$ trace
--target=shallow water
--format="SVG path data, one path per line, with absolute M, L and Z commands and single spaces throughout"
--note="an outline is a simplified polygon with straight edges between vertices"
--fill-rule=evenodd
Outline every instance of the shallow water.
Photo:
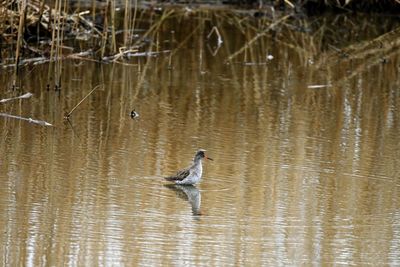
M 1 144 L 0 175 L 0 259 L 4 266 L 35 266 L 50 265 L 83 266 L 100 265 L 104 266 L 167 265 L 219 266 L 242 265 L 256 266 L 315 265 L 400 265 L 400 181 L 399 177 L 400 123 L 398 112 L 400 105 L 398 70 L 399 54 L 393 54 L 383 62 L 370 63 L 371 55 L 364 58 L 344 59 L 324 49 L 304 48 L 305 52 L 284 43 L 279 37 L 267 35 L 227 65 L 226 59 L 244 45 L 246 38 L 235 31 L 233 25 L 219 25 L 225 41 L 216 52 L 197 30 L 190 18 L 185 18 L 186 26 L 174 36 L 179 44 L 192 30 L 196 33 L 169 58 L 168 54 L 122 64 L 102 64 L 85 61 L 64 60 L 61 92 L 46 89 L 48 65 L 23 69 L 20 91 L 9 92 L 9 71 L 3 69 L 0 75 L 2 98 L 32 92 L 34 97 L 0 104 L 0 112 L 49 121 L 55 127 L 46 127 L 15 119 L 0 117 Z M 204 148 L 215 161 L 205 161 L 202 183 L 194 187 L 170 186 L 162 178 L 189 164 L 197 148 Z M 97 84 L 103 85 L 75 110 L 68 122 L 63 120 L 64 113 L 70 110 Z M 141 115 L 137 120 L 129 117 L 133 108 Z M 365 36 L 380 31 L 372 28 Z M 165 38 L 171 37 L 167 27 Z

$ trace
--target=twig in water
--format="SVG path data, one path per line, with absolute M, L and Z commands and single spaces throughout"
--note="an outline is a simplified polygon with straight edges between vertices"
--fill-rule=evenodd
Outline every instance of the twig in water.
M 23 120 L 28 121 L 28 122 L 38 124 L 44 126 L 53 126 L 53 125 L 45 121 L 37 120 L 30 118 L 26 118 L 18 116 L 8 114 L 4 113 L 0 113 L 0 116 L 11 118 Z
M 88 97 L 97 89 L 102 86 L 104 85 L 98 85 L 92 89 L 77 105 L 73 108 L 72 109 L 69 113 L 65 114 L 65 117 L 64 118 L 68 120 L 71 115 L 76 108 Z
M 331 84 L 316 84 L 314 85 L 308 85 L 307 88 L 314 89 L 324 88 L 331 87 Z
M 31 97 L 32 95 L 33 97 L 33 94 L 29 92 L 27 93 L 26 93 L 23 95 L 16 97 L 2 99 L 1 98 L 0 103 L 4 103 L 12 100 L 22 99 L 26 99 Z

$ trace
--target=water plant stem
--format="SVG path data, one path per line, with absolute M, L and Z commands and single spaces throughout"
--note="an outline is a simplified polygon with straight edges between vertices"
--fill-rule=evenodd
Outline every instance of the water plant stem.
M 76 106 L 74 106 L 70 112 L 66 113 L 64 118 L 68 120 L 69 118 L 78 106 L 83 103 L 83 101 L 87 98 L 97 89 L 103 86 L 104 85 L 98 85 L 92 89 Z

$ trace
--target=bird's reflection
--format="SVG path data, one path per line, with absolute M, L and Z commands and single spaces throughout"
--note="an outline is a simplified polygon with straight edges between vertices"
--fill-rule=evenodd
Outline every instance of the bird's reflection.
M 165 184 L 164 186 L 174 191 L 181 198 L 188 201 L 191 204 L 192 210 L 193 215 L 200 216 L 201 214 L 200 208 L 201 206 L 201 194 L 200 192 L 195 186 L 191 185 Z

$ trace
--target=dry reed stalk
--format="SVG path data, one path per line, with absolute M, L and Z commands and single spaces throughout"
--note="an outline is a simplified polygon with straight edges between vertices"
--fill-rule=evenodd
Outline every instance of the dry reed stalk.
M 18 32 L 16 48 L 15 57 L 15 67 L 13 83 L 13 88 L 15 88 L 18 74 L 19 68 L 20 48 L 21 48 L 23 35 L 25 26 L 25 15 L 27 4 L 26 0 L 23 0 L 19 2 L 19 19 Z
M 151 34 L 154 32 L 158 31 L 158 30 L 167 18 L 168 18 L 173 14 L 176 12 L 173 10 L 169 10 L 164 12 L 163 13 L 159 20 L 150 27 L 139 39 L 134 45 L 137 45 Z
M 124 13 L 123 32 L 123 43 L 126 48 L 129 44 L 128 43 L 130 35 L 128 30 L 129 28 L 131 17 L 131 11 L 130 2 L 129 0 L 125 0 L 124 7 Z
M 70 112 L 66 113 L 64 118 L 67 120 L 69 119 L 69 118 L 79 105 L 81 105 L 85 99 L 89 97 L 95 90 L 103 86 L 104 85 L 97 85 L 75 106 L 72 108 Z
M 50 57 L 50 62 L 48 70 L 48 76 L 47 78 L 48 82 L 47 87 L 49 88 L 52 75 L 52 71 L 54 67 L 56 45 L 55 42 L 56 38 L 57 20 L 58 15 L 57 17 L 58 12 L 56 12 L 58 9 L 59 4 L 59 0 L 56 0 L 54 9 L 55 11 L 53 16 L 52 12 L 53 13 L 50 9 L 49 15 L 49 19 L 48 26 L 49 24 L 49 29 L 51 28 L 52 33 L 51 38 Z
M 107 1 L 104 13 L 104 21 L 102 37 L 101 45 L 100 50 L 100 58 L 103 59 L 105 55 L 105 51 L 107 43 L 108 37 L 108 12 L 110 5 L 110 0 L 107 0 Z
M 45 6 L 45 1 L 42 1 L 40 5 L 39 11 L 38 22 L 40 22 L 42 19 L 45 9 L 46 5 Z M 41 23 L 37 23 L 37 41 L 39 44 L 40 37 L 39 33 L 40 29 L 40 24 Z
M 225 61 L 230 61 L 237 56 L 242 53 L 256 41 L 260 38 L 266 35 L 269 30 L 288 19 L 288 18 L 292 16 L 293 15 L 286 15 L 276 21 L 270 25 L 264 30 L 260 33 L 258 33 L 255 37 L 250 40 L 243 46 L 238 50 L 229 56 L 227 60 Z
M 176 32 L 172 31 L 171 32 L 170 48 L 171 51 L 175 50 L 173 49 L 174 43 L 174 39 L 175 41 L 174 33 Z M 173 55 L 172 51 L 169 55 L 168 65 L 168 69 L 171 70 L 172 68 L 172 57 Z M 158 30 L 157 33 L 158 35 Z
M 111 49 L 112 53 L 116 53 L 117 50 L 116 45 L 116 38 L 115 21 L 115 13 L 116 9 L 115 2 L 116 1 L 112 0 L 111 3 L 110 18 L 111 16 Z
M 295 8 L 295 5 L 293 4 L 288 0 L 284 0 L 284 1 L 289 7 L 294 8 Z
M 131 30 L 132 34 L 134 34 L 136 23 L 137 14 L 138 6 L 138 0 L 135 0 L 134 7 L 134 12 L 131 26 Z
M 92 0 L 92 6 L 91 11 L 92 17 L 92 21 L 95 21 L 96 17 L 96 11 L 97 9 L 96 4 L 96 0 Z
M 57 11 L 57 22 L 56 27 L 57 29 L 56 34 L 57 36 L 55 41 L 56 45 L 55 50 L 56 50 L 55 57 L 55 71 L 54 75 L 55 81 L 55 89 L 60 91 L 61 87 L 62 63 L 62 44 L 64 33 L 64 16 L 61 15 L 64 13 L 65 15 L 66 11 L 66 7 L 67 5 L 66 0 L 62 1 L 64 0 L 59 0 L 59 3 Z M 64 12 L 61 11 L 64 5 Z

